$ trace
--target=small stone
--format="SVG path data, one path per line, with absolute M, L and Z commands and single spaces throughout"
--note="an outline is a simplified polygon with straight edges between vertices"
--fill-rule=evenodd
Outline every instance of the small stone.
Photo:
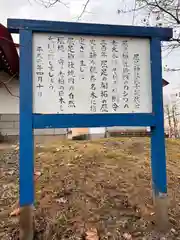
M 107 234 L 108 237 L 112 237 L 112 235 L 109 231 Z
M 171 234 L 172 232 L 176 237 L 178 234 L 178 233 L 173 227 L 171 230 Z
M 132 238 L 131 234 L 127 233 L 124 233 L 123 236 L 124 239 L 128 240 L 132 240 Z
M 9 171 L 8 170 L 8 175 L 12 175 L 10 176 L 14 175 L 15 171 L 13 170 Z

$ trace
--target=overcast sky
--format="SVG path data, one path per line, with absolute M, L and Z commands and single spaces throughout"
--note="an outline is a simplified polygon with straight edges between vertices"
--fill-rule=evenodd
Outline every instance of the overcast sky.
M 67 7 L 59 3 L 52 7 L 48 9 L 36 3 L 35 0 L 0 0 L 0 22 L 6 26 L 7 18 L 19 18 L 34 19 L 72 21 L 77 21 L 78 16 L 80 15 L 85 4 L 86 0 L 64 0 L 65 3 L 69 3 Z M 134 4 L 134 0 L 91 0 L 86 12 L 82 17 L 81 21 L 88 22 L 105 23 L 112 24 L 131 25 L 132 23 L 137 24 L 141 24 L 139 17 L 136 16 L 133 22 L 133 13 L 123 14 L 117 14 L 117 8 L 127 8 L 131 9 Z M 165 93 L 169 94 L 174 87 L 180 86 L 180 72 L 176 72 L 172 73 L 163 72 L 163 76 L 166 80 L 170 82 L 170 85 L 165 89 Z M 179 67 L 180 57 L 180 51 L 174 51 L 176 52 L 167 56 L 167 52 L 162 55 L 166 55 L 163 59 L 163 64 L 169 67 Z M 13 38 L 18 41 L 17 37 Z

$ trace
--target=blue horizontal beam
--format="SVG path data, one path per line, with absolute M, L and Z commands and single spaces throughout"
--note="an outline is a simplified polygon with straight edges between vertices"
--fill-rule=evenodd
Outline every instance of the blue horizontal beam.
M 14 33 L 18 33 L 20 29 L 30 30 L 34 31 L 43 32 L 54 32 L 68 34 L 77 34 L 92 35 L 114 36 L 135 37 L 158 38 L 161 40 L 169 40 L 172 36 L 172 29 L 168 28 L 147 27 L 133 26 L 114 25 L 94 24 L 84 23 L 66 22 L 48 21 L 36 20 L 14 19 L 8 19 L 8 23 L 7 25 L 10 32 Z
M 34 114 L 33 117 L 33 128 L 37 129 L 50 128 L 59 128 L 88 127 L 102 127 L 123 126 L 155 126 L 155 118 L 156 117 L 151 114 L 141 114 L 137 113 L 139 114 Z

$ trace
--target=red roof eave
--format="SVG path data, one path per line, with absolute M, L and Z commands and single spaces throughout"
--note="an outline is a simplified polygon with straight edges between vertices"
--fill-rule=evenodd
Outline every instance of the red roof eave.
M 10 74 L 11 75 L 19 75 L 19 58 L 16 47 L 18 47 L 18 44 L 15 44 L 10 33 L 9 33 L 7 28 L 1 24 L 0 25 L 0 57 L 4 65 L 4 70 Z

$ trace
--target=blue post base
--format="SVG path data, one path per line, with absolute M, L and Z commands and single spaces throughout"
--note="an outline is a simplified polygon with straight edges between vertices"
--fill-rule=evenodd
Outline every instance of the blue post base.
M 168 201 L 167 194 L 161 194 L 155 195 L 154 193 L 153 199 L 154 203 L 155 215 L 155 219 L 156 225 L 158 230 L 162 232 L 167 232 L 169 230 L 169 226 L 168 209 Z
M 168 212 L 167 191 L 167 187 L 166 166 L 166 161 L 165 146 L 164 129 L 162 123 L 161 125 L 154 127 L 151 128 L 151 157 L 152 177 L 153 197 L 155 210 L 156 224 L 158 228 L 158 230 L 166 232 L 168 229 L 169 222 L 168 219 Z
M 34 215 L 33 206 L 29 205 L 31 206 L 25 206 L 21 208 L 20 213 L 20 240 L 33 240 L 34 238 Z

